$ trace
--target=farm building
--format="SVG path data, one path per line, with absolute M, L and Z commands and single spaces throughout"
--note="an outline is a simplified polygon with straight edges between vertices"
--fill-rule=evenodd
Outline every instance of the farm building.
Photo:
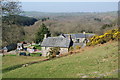
M 17 50 L 22 50 L 24 48 L 23 43 L 17 43 Z
M 86 46 L 86 43 L 89 42 L 89 38 L 95 35 L 93 34 L 85 34 L 85 32 L 83 33 L 73 34 L 61 34 L 60 37 L 64 37 L 65 38 L 69 37 L 69 35 L 71 35 L 71 38 L 73 42 L 73 46 L 72 44 L 73 47 L 77 46 L 81 46 L 82 47 Z
M 72 41 L 75 43 L 84 43 L 84 42 L 86 38 L 89 43 L 89 39 L 88 38 L 93 36 L 95 34 L 87 34 L 83 33 L 79 33 L 77 34 L 63 34 L 59 35 L 62 36 L 66 38 L 70 35 L 71 35 Z
M 42 43 L 41 42 L 42 51 L 42 55 L 45 56 L 49 53 L 50 48 L 55 47 L 59 47 L 60 49 L 60 54 L 63 54 L 68 52 L 70 47 L 73 46 L 73 47 L 78 46 L 79 46 L 83 47 L 87 44 L 85 43 L 89 41 L 88 38 L 93 36 L 95 34 L 86 34 L 81 33 L 77 34 L 61 34 L 60 36 L 56 37 L 49 37 L 47 38 L 45 34 L 45 36 Z
M 2 49 L 4 50 L 9 51 L 15 50 L 17 48 L 17 44 L 11 44 L 6 46 Z
M 72 41 L 70 37 L 66 38 L 62 37 L 47 37 L 49 38 L 44 38 L 44 39 L 41 45 L 42 49 L 42 55 L 45 56 L 49 53 L 50 48 L 55 47 L 59 47 L 60 49 L 60 54 L 61 54 L 65 53 L 69 51 L 70 46 L 72 46 Z

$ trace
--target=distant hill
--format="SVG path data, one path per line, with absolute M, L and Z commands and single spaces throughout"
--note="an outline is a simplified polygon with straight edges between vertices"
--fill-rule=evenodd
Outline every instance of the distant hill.
M 60 13 L 48 12 L 44 12 L 30 11 L 23 11 L 25 12 L 21 15 L 32 17 L 52 17 L 65 16 L 80 16 L 93 14 L 96 15 L 100 14 L 99 15 L 103 14 L 101 15 L 109 15 L 116 16 L 117 12 L 118 11 L 106 12 L 67 12 L 69 13 L 60 12 L 62 13 L 58 12 Z

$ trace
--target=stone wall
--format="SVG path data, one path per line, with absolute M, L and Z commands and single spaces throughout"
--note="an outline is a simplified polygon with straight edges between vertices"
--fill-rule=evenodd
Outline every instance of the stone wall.
M 63 54 L 68 52 L 68 48 L 60 48 L 60 54 Z
M 47 53 L 49 53 L 50 47 L 41 47 L 42 52 L 42 56 L 47 56 Z
M 49 51 L 51 47 L 41 47 L 42 51 L 42 56 L 47 56 L 48 53 L 49 55 Z M 68 48 L 60 48 L 60 54 L 63 54 L 68 52 Z

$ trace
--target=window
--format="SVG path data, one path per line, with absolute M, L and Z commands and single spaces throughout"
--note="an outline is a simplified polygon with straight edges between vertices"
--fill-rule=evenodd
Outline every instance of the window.
M 48 47 L 45 47 L 45 51 L 47 48 Z
M 77 39 L 76 38 L 75 43 L 79 43 L 79 39 Z

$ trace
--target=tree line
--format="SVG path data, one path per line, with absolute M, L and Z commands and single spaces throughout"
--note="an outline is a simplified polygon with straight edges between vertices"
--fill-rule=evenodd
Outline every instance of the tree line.
M 7 16 L 3 16 L 2 18 L 2 22 L 8 24 L 14 24 L 22 26 L 29 26 L 34 24 L 37 20 L 37 19 L 30 17 L 23 16 L 17 15 L 11 15 Z

